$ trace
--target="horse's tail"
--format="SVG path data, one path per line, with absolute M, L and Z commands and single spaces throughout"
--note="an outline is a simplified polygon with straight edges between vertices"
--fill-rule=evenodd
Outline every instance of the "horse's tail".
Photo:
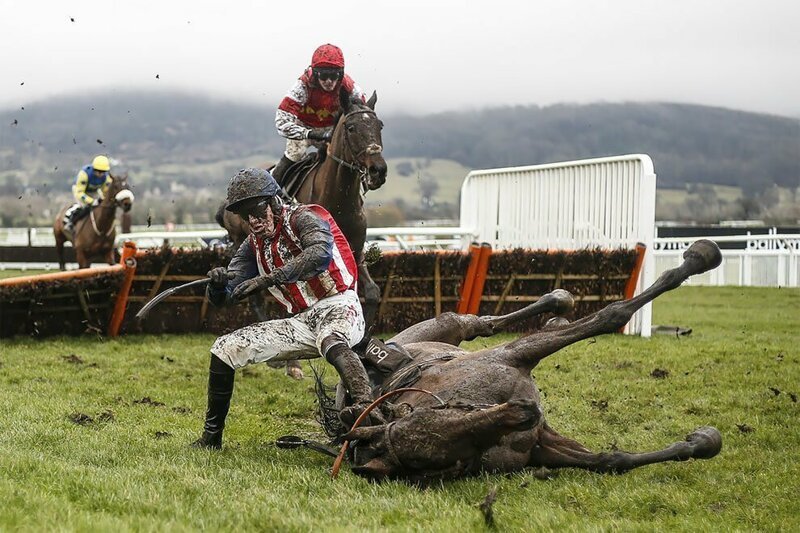
M 215 219 L 219 226 L 225 228 L 224 221 L 225 200 L 219 206 L 215 215 Z

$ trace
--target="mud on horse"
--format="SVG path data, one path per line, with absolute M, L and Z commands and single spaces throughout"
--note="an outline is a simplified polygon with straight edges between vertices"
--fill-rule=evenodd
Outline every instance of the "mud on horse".
M 602 334 L 616 332 L 630 320 L 634 312 L 661 294 L 677 287 L 690 276 L 715 268 L 722 260 L 716 243 L 700 239 L 684 253 L 684 262 L 678 267 L 665 272 L 651 287 L 629 300 L 612 303 L 596 313 L 571 323 L 559 317 L 573 308 L 573 298 L 566 290 L 555 290 L 527 307 L 504 316 L 479 316 L 448 313 L 412 326 L 388 341 L 403 348 L 405 363 L 381 379 L 373 379 L 376 396 L 397 390 L 387 424 L 354 428 L 339 438 L 355 442 L 353 450 L 353 472 L 374 480 L 396 478 L 422 483 L 484 472 L 509 472 L 531 467 L 577 467 L 599 472 L 622 472 L 651 463 L 713 458 L 721 449 L 722 439 L 718 430 L 709 426 L 698 428 L 681 441 L 659 451 L 640 453 L 617 452 L 597 453 L 558 433 L 546 422 L 542 413 L 540 395 L 530 372 L 541 360 L 578 341 Z M 482 336 L 490 336 L 512 324 L 547 311 L 557 315 L 540 331 L 505 344 L 470 353 L 458 347 L 460 342 Z M 408 386 L 428 392 L 401 392 L 400 388 Z M 340 390 L 337 396 L 337 408 L 345 396 Z M 323 408 L 323 421 L 330 419 Z
M 100 203 L 92 208 L 89 215 L 77 222 L 71 235 L 67 235 L 64 230 L 64 214 L 69 208 L 71 204 L 62 208 L 57 215 L 53 226 L 60 269 L 65 271 L 64 243 L 69 240 L 75 250 L 76 258 L 79 268 L 89 268 L 92 258 L 100 258 L 108 264 L 115 264 L 114 245 L 116 233 L 116 211 L 119 206 L 127 214 L 133 205 L 134 196 L 127 183 L 127 175 L 117 176 L 112 175 L 112 182 L 107 192 Z

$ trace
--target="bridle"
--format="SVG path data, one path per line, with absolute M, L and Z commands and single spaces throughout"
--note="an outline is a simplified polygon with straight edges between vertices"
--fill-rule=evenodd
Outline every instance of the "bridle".
M 375 111 L 370 109 L 362 110 L 353 111 L 344 115 L 341 120 L 344 129 L 344 142 L 346 150 L 353 156 L 354 162 L 349 162 L 336 156 L 331 153 L 330 156 L 339 166 L 343 166 L 358 174 L 361 187 L 361 195 L 364 196 L 369 189 L 367 181 L 369 176 L 369 168 L 359 162 L 360 157 L 366 153 L 370 155 L 379 154 L 383 151 L 381 145 L 368 144 L 364 149 L 357 153 L 354 150 L 350 141 L 347 128 L 348 125 L 347 120 L 349 117 L 364 113 L 371 114 L 377 118 Z
M 122 190 L 129 190 L 125 181 L 121 186 L 120 191 L 113 195 L 109 195 L 108 199 L 104 198 L 99 206 L 101 210 L 115 210 L 118 206 L 118 201 L 116 197 Z M 90 219 L 92 227 L 96 235 L 108 237 L 115 231 L 116 223 L 116 218 L 112 215 L 112 222 L 110 227 L 104 234 L 98 227 L 94 213 L 95 209 L 93 208 L 90 212 Z
M 94 214 L 95 209 L 93 208 L 90 212 L 90 219 L 92 227 L 94 231 L 97 236 L 110 236 L 112 232 L 114 232 L 116 224 L 116 218 L 112 216 L 112 222 L 110 227 L 105 233 L 101 232 L 97 225 L 96 218 Z M 101 210 L 116 209 L 116 200 L 113 200 L 106 205 L 105 197 L 103 201 L 99 206 Z

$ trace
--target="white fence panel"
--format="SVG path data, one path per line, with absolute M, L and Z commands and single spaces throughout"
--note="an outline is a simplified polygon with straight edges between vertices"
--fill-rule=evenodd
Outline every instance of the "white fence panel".
M 460 226 L 473 228 L 478 240 L 489 243 L 496 249 L 519 247 L 541 249 L 577 249 L 589 247 L 616 248 L 633 248 L 640 242 L 648 246 L 636 294 L 654 281 L 654 266 L 652 250 L 654 234 L 656 177 L 650 157 L 642 154 L 629 155 L 532 166 L 472 171 L 466 177 L 461 190 Z M 636 314 L 626 328 L 627 332 L 650 336 L 651 308 L 649 304 Z
M 660 275 L 664 271 L 681 263 L 683 251 L 695 240 L 705 238 L 719 243 L 730 242 L 740 242 L 746 245 L 742 249 L 722 249 L 722 264 L 717 269 L 699 276 L 694 276 L 685 283 L 691 285 L 783 287 L 798 287 L 800 278 L 800 234 L 768 234 L 748 235 L 680 238 L 676 237 L 656 239 L 654 254 L 656 258 L 656 274 Z

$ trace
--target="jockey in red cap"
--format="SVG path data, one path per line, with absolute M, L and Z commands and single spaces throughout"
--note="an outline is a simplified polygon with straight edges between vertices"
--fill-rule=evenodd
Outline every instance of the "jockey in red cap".
M 344 72 L 345 63 L 343 54 L 340 48 L 331 44 L 324 44 L 316 49 L 312 56 L 311 64 L 295 83 L 281 102 L 276 113 L 275 122 L 279 134 L 287 139 L 285 153 L 271 173 L 280 184 L 284 173 L 290 165 L 302 158 L 310 144 L 314 142 L 327 142 L 331 138 L 334 122 L 334 114 L 339 110 L 341 99 L 355 98 L 365 101 L 365 95 L 361 88 Z

